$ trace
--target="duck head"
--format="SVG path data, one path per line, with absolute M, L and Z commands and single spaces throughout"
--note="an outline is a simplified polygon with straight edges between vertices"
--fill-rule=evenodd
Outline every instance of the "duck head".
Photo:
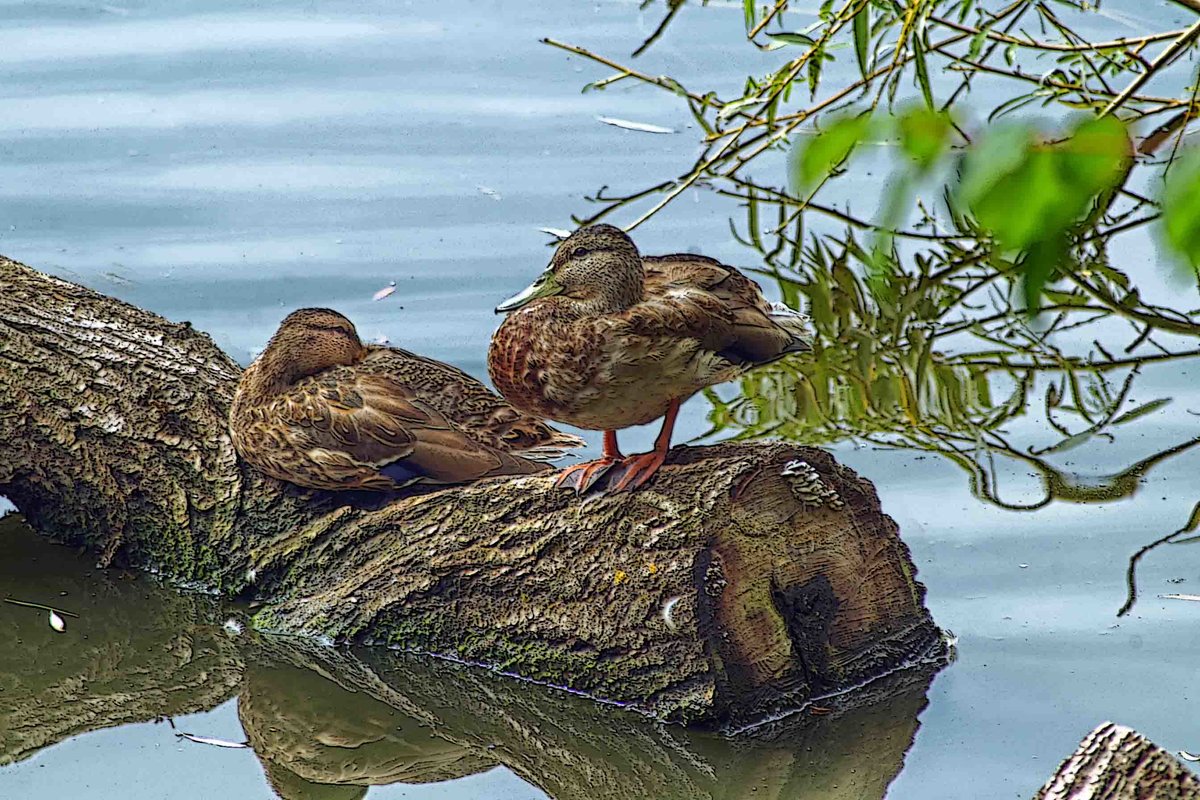
M 354 364 L 361 360 L 366 352 L 353 324 L 343 315 L 333 310 L 321 308 L 305 308 L 293 312 L 286 317 L 256 362 L 265 389 L 280 390 L 303 378 L 333 367 Z
M 622 310 L 642 301 L 644 274 L 641 257 L 632 240 L 620 229 L 605 223 L 579 229 L 561 242 L 545 271 L 528 288 L 497 306 L 496 313 L 509 313 L 545 297 L 562 296 L 570 299 L 583 310 L 599 314 Z

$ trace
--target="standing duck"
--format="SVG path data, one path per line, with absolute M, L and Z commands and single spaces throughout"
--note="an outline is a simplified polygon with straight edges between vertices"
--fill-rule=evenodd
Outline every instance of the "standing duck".
M 241 457 L 265 474 L 307 488 L 334 490 L 359 489 L 389 491 L 416 483 L 463 483 L 490 476 L 534 473 L 550 468 L 538 461 L 553 459 L 585 443 L 519 411 L 465 373 L 449 365 L 396 348 L 363 345 L 349 319 L 330 309 L 308 308 L 288 314 L 260 356 L 242 373 L 229 415 L 233 444 Z
M 547 269 L 529 288 L 498 306 L 496 312 L 509 314 L 492 338 L 488 361 L 490 375 L 498 391 L 519 410 L 586 429 L 605 431 L 602 458 L 573 466 L 560 474 L 557 485 L 572 484 L 583 493 L 612 467 L 620 467 L 611 480 L 611 491 L 633 490 L 651 478 L 665 460 L 680 403 L 703 388 L 737 378 L 750 369 L 811 348 L 807 316 L 765 299 L 759 286 L 735 269 L 707 257 L 684 254 L 643 258 L 626 233 L 608 224 L 581 228 L 560 243 Z M 665 420 L 652 452 L 624 457 L 618 447 L 616 430 L 661 418 Z

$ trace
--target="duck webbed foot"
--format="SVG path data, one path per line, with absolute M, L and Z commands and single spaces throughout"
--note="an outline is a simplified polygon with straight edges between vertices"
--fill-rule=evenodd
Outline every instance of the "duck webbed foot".
M 667 453 L 656 449 L 646 453 L 630 456 L 623 460 L 617 470 L 610 478 L 608 492 L 632 491 L 643 485 L 652 478 L 665 461 Z
M 607 474 L 612 467 L 622 462 L 619 457 L 602 457 L 602 458 L 574 465 L 561 471 L 555 483 L 555 487 L 570 486 L 579 494 L 584 494 L 602 478 Z
M 555 487 L 568 486 L 573 487 L 580 496 L 587 492 L 617 464 L 623 462 L 624 458 L 619 449 L 615 431 L 604 431 L 603 450 L 601 458 L 571 466 L 560 473 L 555 483 Z

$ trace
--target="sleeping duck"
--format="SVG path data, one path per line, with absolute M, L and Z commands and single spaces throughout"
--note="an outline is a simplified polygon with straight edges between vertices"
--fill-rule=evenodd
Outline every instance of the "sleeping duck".
M 307 308 L 288 314 L 260 356 L 242 373 L 229 415 L 233 444 L 241 457 L 265 474 L 310 489 L 391 491 L 416 483 L 461 484 L 485 477 L 534 473 L 550 468 L 543 461 L 552 460 L 584 442 L 518 410 L 465 373 L 449 365 L 396 348 L 364 345 L 347 317 L 329 309 Z

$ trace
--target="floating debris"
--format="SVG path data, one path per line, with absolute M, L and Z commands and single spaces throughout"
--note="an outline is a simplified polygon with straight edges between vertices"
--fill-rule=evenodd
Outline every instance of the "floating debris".
M 219 747 L 234 749 L 248 749 L 250 745 L 246 742 L 239 743 L 212 737 L 200 736 L 193 735 L 185 732 L 177 732 L 175 737 L 185 739 L 196 743 Z
M 570 231 L 563 229 L 544 227 L 539 229 L 539 231 L 550 235 L 562 240 L 570 236 Z
M 1025 569 L 1029 568 L 1029 564 L 1023 563 L 1021 563 L 1017 566 L 1021 569 Z
M 224 621 L 222 628 L 228 634 L 232 636 L 240 635 L 243 631 L 244 627 L 240 621 L 231 618 Z
M 42 604 L 19 600 L 9 597 L 4 597 L 3 602 L 15 605 L 48 611 L 55 616 L 60 615 L 79 619 L 79 615 L 62 609 Z M 59 616 L 59 623 L 62 624 L 62 620 Z M 51 624 L 53 627 L 53 620 Z
M 1194 762 L 1200 762 L 1200 755 L 1196 755 L 1184 750 L 1179 750 L 1178 753 L 1179 757 L 1187 761 Z
M 1171 593 L 1166 594 L 1160 594 L 1159 597 L 1163 599 L 1170 599 L 1200 602 L 1200 595 L 1193 594 Z
M 371 343 L 385 346 L 390 344 L 390 339 L 385 335 L 379 335 L 372 338 Z
M 389 285 L 375 292 L 372 297 L 373 301 L 378 301 L 386 298 L 396 291 L 396 281 L 390 281 Z
M 49 611 L 49 624 L 51 628 L 58 632 L 65 632 L 65 623 L 61 616 L 54 611 Z
M 498 201 L 502 200 L 502 195 L 497 191 L 489 187 L 480 185 L 476 187 L 479 192 L 484 195 L 489 197 L 494 200 Z
M 656 125 L 609 117 L 596 117 L 597 121 L 620 128 L 630 130 L 658 134 L 673 134 L 677 132 L 673 129 Z

